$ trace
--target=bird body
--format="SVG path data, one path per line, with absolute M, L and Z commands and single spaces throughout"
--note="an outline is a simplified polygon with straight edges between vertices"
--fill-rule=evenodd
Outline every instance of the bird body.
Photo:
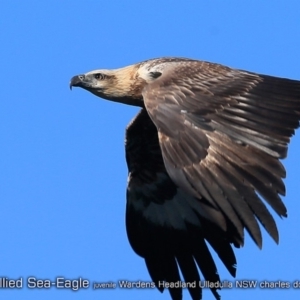
M 217 64 L 183 58 L 157 58 L 116 70 L 97 70 L 72 77 L 70 86 L 79 86 L 104 99 L 141 107 L 140 111 L 126 129 L 126 159 L 129 171 L 127 192 L 126 225 L 129 242 L 136 253 L 144 258 L 150 275 L 159 290 L 164 291 L 159 282 L 173 282 L 180 281 L 179 268 L 186 282 L 200 281 L 198 266 L 207 282 L 220 282 L 216 266 L 207 247 L 207 241 L 216 252 L 230 273 L 235 276 L 236 260 L 231 246 L 241 247 L 244 242 L 244 228 L 248 231 L 255 243 L 261 248 L 263 244 L 259 222 L 278 244 L 279 238 L 276 224 L 265 203 L 269 204 L 280 217 L 287 217 L 287 211 L 280 196 L 285 195 L 285 187 L 282 180 L 286 174 L 280 160 L 286 157 L 288 144 L 295 129 L 299 127 L 300 111 L 300 81 L 280 78 L 234 69 Z M 188 288 L 193 300 L 202 299 L 201 286 Z M 173 300 L 182 298 L 181 289 L 168 287 Z M 218 285 L 212 285 L 211 290 L 218 300 Z

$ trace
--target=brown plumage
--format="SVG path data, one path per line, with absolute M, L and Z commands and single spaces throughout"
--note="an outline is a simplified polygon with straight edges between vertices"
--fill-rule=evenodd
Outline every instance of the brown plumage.
M 141 111 L 129 125 L 126 134 L 126 156 L 129 172 L 127 196 L 126 224 L 129 241 L 135 252 L 144 258 L 150 275 L 160 291 L 164 290 L 158 283 L 180 281 L 178 266 L 186 282 L 200 281 L 197 265 L 206 280 L 213 282 L 220 281 L 215 264 L 206 245 L 205 240 L 212 246 L 231 274 L 235 276 L 235 257 L 230 245 L 243 246 L 245 228 L 257 245 L 263 247 L 259 221 L 278 244 L 279 238 L 275 221 L 265 205 L 266 201 L 280 217 L 287 217 L 287 211 L 279 195 L 286 195 L 283 180 L 286 171 L 279 160 L 286 157 L 288 144 L 295 129 L 299 127 L 300 111 L 300 82 L 233 69 L 217 64 L 181 58 L 159 58 L 116 70 L 98 70 L 72 77 L 70 86 L 79 86 L 105 99 L 142 107 Z M 201 299 L 201 287 L 189 289 L 192 299 Z M 173 300 L 182 298 L 181 289 L 169 288 Z M 211 287 L 213 293 L 218 300 L 217 288 Z

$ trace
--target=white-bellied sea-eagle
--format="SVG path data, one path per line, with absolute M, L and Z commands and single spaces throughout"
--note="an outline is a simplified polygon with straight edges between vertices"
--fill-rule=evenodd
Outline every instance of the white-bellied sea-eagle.
M 183 58 L 157 58 L 114 70 L 101 69 L 75 76 L 71 79 L 70 86 L 83 88 L 104 99 L 141 107 L 140 111 L 126 129 L 126 158 L 129 172 L 128 177 L 126 216 L 127 235 L 133 250 L 144 259 L 151 278 L 161 292 L 169 282 L 169 291 L 173 300 L 182 299 L 182 289 L 171 285 L 177 282 L 191 283 L 200 281 L 199 268 L 205 280 L 211 283 L 210 288 L 216 299 L 220 298 L 217 291 L 220 280 L 217 269 L 206 243 L 210 244 L 230 273 L 235 277 L 236 261 L 232 246 L 241 247 L 244 241 L 245 228 L 259 248 L 263 247 L 259 222 L 278 244 L 278 231 L 274 220 L 266 206 L 267 202 L 280 217 L 287 217 L 287 211 L 281 199 L 285 192 L 285 186 L 282 179 L 286 174 L 280 160 L 286 157 L 288 144 L 295 129 L 299 127 L 300 111 L 300 81 L 273 77 L 230 68 L 218 64 Z M 201 286 L 192 284 L 188 288 L 193 300 L 202 299 Z M 179 270 L 184 278 L 181 282 Z

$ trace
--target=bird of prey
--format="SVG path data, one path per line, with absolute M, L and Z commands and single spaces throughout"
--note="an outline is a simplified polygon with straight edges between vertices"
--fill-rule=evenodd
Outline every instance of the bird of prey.
M 202 299 L 199 269 L 216 299 L 220 299 L 218 292 L 220 280 L 216 266 L 207 245 L 209 243 L 233 277 L 236 271 L 236 260 L 232 247 L 242 247 L 244 242 L 244 230 L 248 232 L 258 247 L 262 248 L 262 238 L 259 222 L 277 244 L 279 239 L 278 232 L 274 219 L 266 207 L 267 202 L 280 217 L 287 217 L 287 210 L 281 199 L 285 194 L 285 186 L 282 179 L 287 175 L 280 160 L 286 157 L 288 144 L 295 129 L 299 127 L 300 113 L 300 81 L 280 78 L 234 69 L 218 64 L 183 58 L 157 58 L 114 70 L 99 69 L 71 78 L 70 87 L 80 87 L 104 99 L 140 107 L 140 111 L 127 127 L 125 144 L 128 173 L 126 216 L 126 228 L 129 241 L 134 251 L 144 259 L 151 278 L 161 293 L 167 286 L 173 300 L 182 299 L 182 286 L 187 287 L 193 300 Z M 179 269 L 184 277 L 181 282 Z

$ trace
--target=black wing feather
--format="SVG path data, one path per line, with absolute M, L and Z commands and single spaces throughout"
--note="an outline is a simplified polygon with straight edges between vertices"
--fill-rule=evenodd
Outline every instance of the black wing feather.
M 127 193 L 126 225 L 129 242 L 136 253 L 144 258 L 150 275 L 161 293 L 165 288 L 158 283 L 166 282 L 171 283 L 180 281 L 179 268 L 186 282 L 197 283 L 195 288 L 187 287 L 193 300 L 200 300 L 202 293 L 199 284 L 200 276 L 197 269 L 197 265 L 206 280 L 212 282 L 220 281 L 216 266 L 206 244 L 205 239 L 209 242 L 231 274 L 235 277 L 236 260 L 230 243 L 240 245 L 242 240 L 240 234 L 227 218 L 223 216 L 219 209 L 210 205 L 203 199 L 196 198 L 186 193 L 172 181 L 165 168 L 159 144 L 157 130 L 144 108 L 128 127 L 126 137 L 126 155 L 129 171 L 129 177 Z M 168 288 L 173 300 L 182 298 L 182 288 Z M 212 288 L 213 293 L 218 300 L 219 298 L 216 288 Z M 220 224 L 225 224 L 224 228 Z

